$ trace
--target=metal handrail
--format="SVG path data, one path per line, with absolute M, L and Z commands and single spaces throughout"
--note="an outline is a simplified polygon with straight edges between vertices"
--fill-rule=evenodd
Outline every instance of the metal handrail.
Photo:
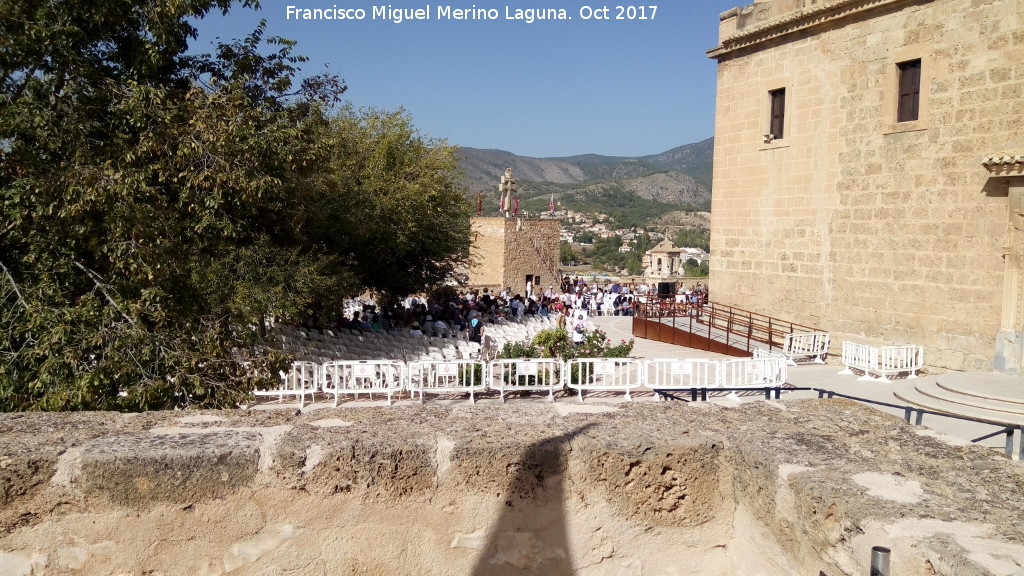
M 784 347 L 786 335 L 799 332 L 821 332 L 821 329 L 796 323 L 738 308 L 713 302 L 695 305 L 685 302 L 677 302 L 673 299 L 660 299 L 653 301 L 635 303 L 634 316 L 640 319 L 660 319 L 689 318 L 691 326 L 695 322 L 707 327 L 709 337 L 712 329 L 718 329 L 725 332 L 725 345 L 730 346 L 744 346 L 747 351 L 752 350 L 751 342 L 767 345 L 769 350 Z M 738 337 L 740 341 L 734 342 L 732 336 Z
M 656 390 L 656 393 L 665 398 L 687 402 L 696 402 L 699 393 L 701 401 L 706 401 L 708 390 L 719 391 L 764 390 L 766 400 L 770 400 L 773 392 L 775 399 L 779 399 L 782 391 L 816 391 L 819 398 L 833 398 L 837 397 L 880 406 L 903 410 L 905 420 L 909 425 L 913 416 L 914 425 L 921 426 L 925 414 L 999 427 L 997 431 L 972 440 L 971 443 L 977 443 L 1005 433 L 1004 453 L 1007 458 L 1012 458 L 1015 432 L 1019 431 L 1021 435 L 1018 451 L 1018 459 L 1024 461 L 1024 425 L 1008 425 L 1004 423 L 930 410 L 907 405 L 900 405 L 844 394 L 826 389 L 810 387 L 797 387 L 767 386 L 762 388 L 755 387 L 741 388 L 677 388 Z M 671 393 L 689 391 L 692 399 L 686 400 Z

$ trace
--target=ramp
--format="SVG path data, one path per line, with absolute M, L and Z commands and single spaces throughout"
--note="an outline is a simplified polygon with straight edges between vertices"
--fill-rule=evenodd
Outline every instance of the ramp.
M 781 351 L 784 347 L 786 337 L 792 333 L 815 332 L 821 331 L 816 328 L 713 302 L 695 305 L 668 299 L 637 303 L 632 323 L 632 334 L 637 337 L 733 356 L 751 356 L 755 350 Z

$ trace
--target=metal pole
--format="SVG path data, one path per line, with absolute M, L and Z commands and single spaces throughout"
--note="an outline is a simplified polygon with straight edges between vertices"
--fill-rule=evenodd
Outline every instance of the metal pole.
M 1015 429 L 1011 427 L 1006 429 L 1005 452 L 1005 457 L 1012 459 L 1014 441 Z M 1024 442 L 1021 443 L 1024 445 Z
M 871 556 L 871 569 L 870 576 L 890 576 L 890 557 L 891 549 L 880 546 L 873 546 Z

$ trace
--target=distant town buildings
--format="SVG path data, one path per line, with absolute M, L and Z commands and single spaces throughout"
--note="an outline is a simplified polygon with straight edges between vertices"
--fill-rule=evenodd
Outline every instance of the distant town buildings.
M 698 264 L 709 260 L 708 254 L 698 248 L 683 248 L 677 247 L 669 240 L 664 240 L 649 251 L 644 254 L 642 263 L 647 277 L 652 278 L 670 278 L 684 276 L 684 269 L 687 261 L 692 259 Z

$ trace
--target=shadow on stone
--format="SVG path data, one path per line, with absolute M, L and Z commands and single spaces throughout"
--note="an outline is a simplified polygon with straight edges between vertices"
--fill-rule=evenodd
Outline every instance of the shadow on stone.
M 518 461 L 508 465 L 516 468 L 502 498 L 503 512 L 488 532 L 487 541 L 479 560 L 471 573 L 475 576 L 493 576 L 535 574 L 555 576 L 572 574 L 572 557 L 569 545 L 564 501 L 566 494 L 564 478 L 571 449 L 570 440 L 594 425 L 589 424 L 566 433 L 541 440 L 530 445 Z

